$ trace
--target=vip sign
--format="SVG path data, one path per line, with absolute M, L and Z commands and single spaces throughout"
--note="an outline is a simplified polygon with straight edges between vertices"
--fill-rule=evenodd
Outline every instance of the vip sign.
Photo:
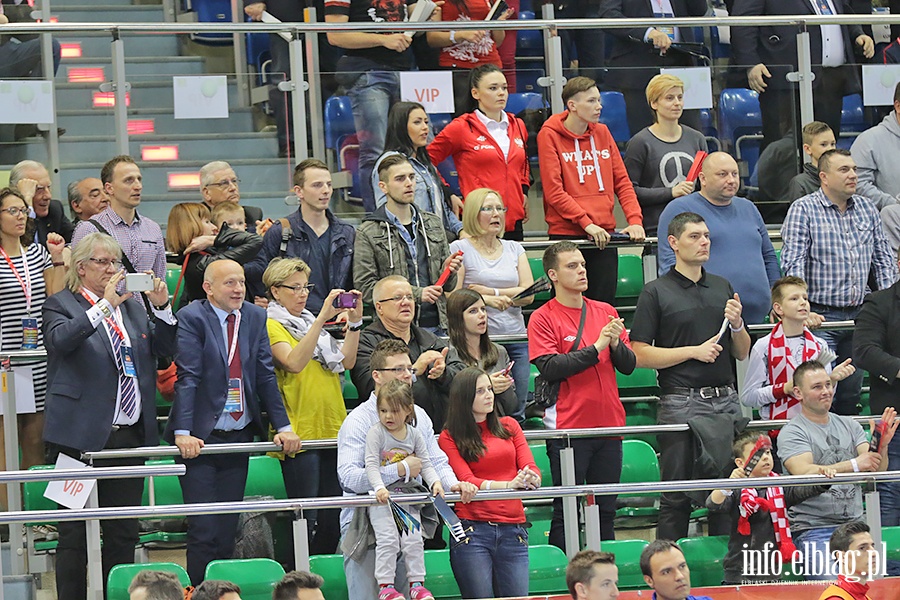
M 403 101 L 417 102 L 423 105 L 427 114 L 454 113 L 454 100 L 452 80 L 452 73 L 448 71 L 416 71 L 416 72 L 400 72 L 400 96 Z

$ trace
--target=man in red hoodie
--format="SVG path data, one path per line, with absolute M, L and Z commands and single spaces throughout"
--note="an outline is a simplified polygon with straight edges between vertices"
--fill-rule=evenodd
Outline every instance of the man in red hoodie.
M 567 110 L 548 119 L 537 136 L 545 214 L 550 240 L 590 238 L 598 248 L 582 252 L 587 264 L 589 286 L 584 296 L 612 304 L 615 298 L 617 279 L 618 256 L 616 248 L 606 248 L 616 224 L 613 210 L 617 196 L 629 224 L 621 231 L 634 241 L 643 241 L 645 234 L 642 224 L 641 209 L 617 146 L 607 127 L 599 122 L 601 108 L 599 91 L 594 80 L 579 76 L 568 81 L 563 89 L 562 98 Z

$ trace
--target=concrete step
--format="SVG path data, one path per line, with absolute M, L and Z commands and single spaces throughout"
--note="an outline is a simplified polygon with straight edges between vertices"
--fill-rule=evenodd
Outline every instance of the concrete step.
M 124 23 L 147 22 L 164 22 L 164 12 L 162 6 L 147 6 L 122 4 L 114 5 L 98 4 L 98 5 L 82 3 L 56 7 L 51 3 L 51 13 L 58 18 L 60 23 Z
M 182 136 L 192 134 L 227 134 L 253 131 L 252 108 L 231 108 L 228 119 L 199 119 L 175 120 L 171 109 L 137 109 L 131 108 L 128 112 L 129 119 L 153 119 L 156 133 Z M 67 129 L 67 135 L 79 136 L 84 135 L 114 135 L 115 129 L 113 109 L 71 109 L 58 111 L 59 125 Z
M 167 57 L 142 57 L 126 58 L 125 64 L 126 80 L 136 82 L 150 78 L 157 80 L 162 76 L 201 75 L 205 73 L 205 60 L 201 57 L 165 56 Z M 102 68 L 107 81 L 112 79 L 112 59 L 101 57 L 87 57 L 76 59 L 66 59 L 62 61 L 57 77 L 57 82 L 62 83 L 68 80 L 69 69 L 90 68 Z
M 178 56 L 180 54 L 178 39 L 176 35 L 147 35 L 137 36 L 123 36 L 126 57 L 139 57 L 143 56 L 154 57 Z M 111 57 L 111 37 L 109 33 L 95 32 L 85 32 L 80 34 L 68 34 L 55 36 L 60 43 L 73 42 L 81 42 L 82 57 Z M 63 64 L 67 63 L 69 59 L 63 59 Z
M 130 109 L 147 108 L 160 108 L 172 111 L 174 105 L 172 81 L 155 78 L 151 81 L 141 81 L 142 78 L 136 76 L 131 78 Z M 92 108 L 92 93 L 98 90 L 98 84 L 64 83 L 56 83 L 56 91 L 57 111 L 78 109 L 83 110 Z M 228 86 L 229 102 L 229 107 L 237 107 L 238 103 L 236 83 L 231 79 Z
M 52 11 L 55 15 L 57 9 L 61 9 L 71 7 L 85 6 L 85 0 L 52 0 L 51 5 Z M 132 0 L 102 0 L 103 5 L 108 6 L 132 6 L 135 2 Z M 151 2 L 147 0 L 142 0 L 141 5 L 158 5 L 159 8 L 162 8 L 162 2 Z

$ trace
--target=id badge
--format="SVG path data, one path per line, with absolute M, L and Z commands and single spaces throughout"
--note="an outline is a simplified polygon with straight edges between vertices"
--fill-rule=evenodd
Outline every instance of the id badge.
M 33 318 L 23 318 L 23 337 L 22 350 L 30 350 L 37 349 L 38 345 L 38 331 L 37 319 Z
M 121 345 L 121 353 L 122 357 L 124 374 L 129 377 L 136 377 L 136 372 L 133 357 L 131 346 Z
M 654 24 L 654 28 L 667 35 L 674 43 L 675 39 L 675 27 L 671 26 Z M 674 15 L 670 13 L 654 13 L 654 17 L 661 18 L 674 18 Z
M 228 383 L 228 391 L 224 408 L 224 412 L 228 413 L 243 412 L 243 399 L 242 380 L 239 378 L 229 378 Z

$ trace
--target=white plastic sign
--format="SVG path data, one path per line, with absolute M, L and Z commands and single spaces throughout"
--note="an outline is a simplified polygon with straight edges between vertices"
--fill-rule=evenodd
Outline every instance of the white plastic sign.
M 82 509 L 85 505 L 97 480 L 66 480 L 49 482 L 44 494 L 45 497 L 71 509 Z M 61 453 L 55 465 L 55 469 L 91 469 L 88 465 Z
M 227 77 L 223 75 L 213 76 L 179 76 L 173 77 L 174 108 L 174 119 L 183 119 L 229 118 Z
M 54 123 L 54 107 L 53 82 L 44 80 L 0 80 L 0 123 L 9 124 L 43 124 Z
M 673 68 L 661 69 L 661 73 L 676 76 L 684 82 L 684 110 L 712 108 L 713 104 L 711 72 L 709 67 L 688 67 L 686 68 Z
M 400 72 L 401 100 L 421 103 L 424 107 L 427 114 L 454 113 L 454 100 L 452 80 L 452 73 L 448 71 L 419 71 L 415 72 Z

